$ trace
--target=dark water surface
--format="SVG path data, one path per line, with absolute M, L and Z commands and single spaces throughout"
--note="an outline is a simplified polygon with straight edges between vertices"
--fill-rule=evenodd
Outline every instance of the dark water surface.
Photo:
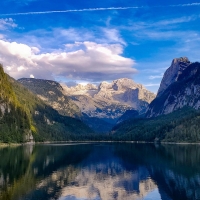
M 69 200 L 83 200 L 87 199 L 98 200 L 110 200 L 114 199 L 123 200 L 138 200 L 142 199 L 149 200 L 169 200 L 200 199 L 200 145 L 162 145 L 158 146 L 153 144 L 130 144 L 132 143 L 122 144 L 101 143 L 99 144 L 44 145 L 12 147 L 0 148 L 0 200 L 26 200 L 46 200 L 50 199 Z

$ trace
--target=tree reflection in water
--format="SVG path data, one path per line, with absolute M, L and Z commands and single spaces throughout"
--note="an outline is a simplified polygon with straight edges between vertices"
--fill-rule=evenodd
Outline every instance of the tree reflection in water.
M 200 199 L 200 147 L 197 145 L 164 145 L 123 143 L 115 144 L 102 144 L 46 145 L 12 147 L 0 148 L 0 199 L 5 200 L 18 199 L 22 200 L 27 199 L 43 199 L 58 199 L 62 200 L 75 199 L 100 199 L 104 200 L 111 199 L 160 199 L 164 200 L 173 199 Z

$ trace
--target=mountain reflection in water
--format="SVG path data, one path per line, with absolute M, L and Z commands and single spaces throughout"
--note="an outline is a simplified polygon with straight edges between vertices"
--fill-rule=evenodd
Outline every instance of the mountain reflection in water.
M 156 146 L 153 144 L 133 144 L 129 143 L 125 144 L 102 144 L 84 144 L 62 145 L 40 145 L 32 146 L 8 147 L 0 149 L 0 200 L 26 200 L 44 200 L 48 199 L 71 200 L 83 200 L 87 199 L 98 200 L 109 200 L 113 199 L 124 200 L 138 200 L 142 199 L 149 200 L 155 200 L 159 199 L 166 200 L 174 199 L 178 200 L 191 199 L 200 199 L 200 146 L 196 145 L 162 145 Z

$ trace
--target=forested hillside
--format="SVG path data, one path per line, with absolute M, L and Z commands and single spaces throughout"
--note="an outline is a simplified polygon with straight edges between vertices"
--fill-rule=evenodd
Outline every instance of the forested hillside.
M 24 141 L 25 137 L 28 133 L 31 127 L 30 119 L 29 118 L 26 111 L 25 110 L 22 105 L 18 100 L 13 90 L 12 85 L 9 81 L 7 76 L 4 72 L 1 64 L 0 67 L 0 141 L 7 142 L 11 142 L 13 141 L 20 142 Z
M 123 122 L 114 127 L 112 132 L 112 136 L 114 140 L 140 141 L 157 142 L 161 141 L 168 142 L 200 142 L 200 112 L 192 108 L 186 107 L 167 115 L 163 115 L 158 117 L 146 119 L 145 118 L 141 119 L 134 119 Z
M 61 115 L 75 118 L 80 119 L 82 116 L 81 112 L 78 106 L 66 95 L 64 90 L 61 85 L 57 82 L 55 81 L 38 79 L 30 78 L 23 78 L 18 80 L 18 82 L 35 94 L 47 104 L 59 112 Z
M 2 65 L 0 67 L 0 129 L 0 142 L 25 142 L 29 141 L 33 137 L 35 141 L 62 140 L 68 140 L 87 139 L 93 132 L 90 128 L 79 120 L 73 118 L 60 115 L 56 110 L 47 105 L 35 95 L 27 89 L 22 85 L 4 73 Z

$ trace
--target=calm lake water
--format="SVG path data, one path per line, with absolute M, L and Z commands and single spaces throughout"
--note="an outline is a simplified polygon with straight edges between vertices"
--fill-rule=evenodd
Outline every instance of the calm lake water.
M 77 144 L 65 145 L 63 144 L 27 146 L 0 148 L 0 200 L 45 200 L 49 199 L 68 200 L 83 200 L 87 199 L 98 200 L 110 200 L 114 199 L 123 200 L 138 200 L 142 199 L 149 200 L 169 200 L 200 199 L 200 145 L 168 145 L 140 144 L 121 143 L 119 144 L 99 143 L 101 144 Z

